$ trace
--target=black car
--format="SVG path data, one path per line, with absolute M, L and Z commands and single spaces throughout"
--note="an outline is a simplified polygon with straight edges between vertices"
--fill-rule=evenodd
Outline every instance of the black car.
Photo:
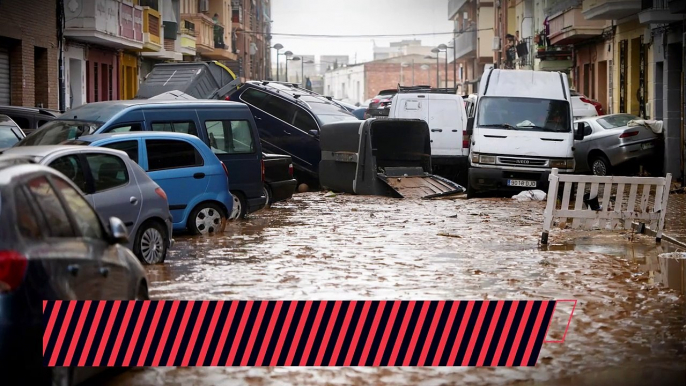
M 0 114 L 0 150 L 14 146 L 18 142 L 26 136 L 19 127 L 12 119 L 5 115 Z
M 392 98 L 394 97 L 397 92 L 397 89 L 382 90 L 377 96 L 372 99 L 370 104 L 366 111 L 365 118 L 379 118 L 388 117 L 390 110 Z
M 248 81 L 237 90 L 233 90 L 223 97 L 228 100 L 247 104 L 252 112 L 258 129 L 264 153 L 291 155 L 295 170 L 295 176 L 298 181 L 318 186 L 318 172 L 321 153 L 319 142 L 319 132 L 322 125 L 335 122 L 359 120 L 333 99 L 302 88 L 295 84 L 269 81 Z
M 12 106 L 0 106 L 0 114 L 9 116 L 22 130 L 27 135 L 28 135 L 35 130 L 44 124 L 56 118 L 61 114 L 59 111 L 55 110 L 39 108 Z
M 69 370 L 44 368 L 42 359 L 43 319 L 43 300 L 148 300 L 148 282 L 142 265 L 131 251 L 120 244 L 126 243 L 127 235 L 126 228 L 120 219 L 110 217 L 105 225 L 76 186 L 61 174 L 50 167 L 37 165 L 24 158 L 1 156 L 0 161 L 0 362 L 3 369 L 2 376 L 3 384 L 47 384 L 50 378 L 68 376 L 71 385 L 88 377 L 94 369 L 82 368 Z

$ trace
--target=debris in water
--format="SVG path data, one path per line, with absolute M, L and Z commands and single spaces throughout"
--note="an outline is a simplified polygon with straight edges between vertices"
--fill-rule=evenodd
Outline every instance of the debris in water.
M 305 193 L 309 191 L 309 186 L 307 184 L 303 183 L 298 186 L 298 192 L 301 193 Z
M 446 233 L 439 233 L 436 235 L 440 236 L 456 238 L 462 238 L 462 236 L 454 234 Z
M 326 195 L 325 193 L 325 197 L 335 197 L 338 195 L 332 191 L 329 191 Z
M 546 193 L 540 190 L 531 190 L 527 191 L 523 191 L 511 198 L 520 201 L 544 201 L 548 195 Z

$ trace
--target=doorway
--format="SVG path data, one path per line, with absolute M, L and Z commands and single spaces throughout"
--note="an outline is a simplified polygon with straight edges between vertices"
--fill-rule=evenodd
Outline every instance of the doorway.
M 598 84 L 597 91 L 597 99 L 602 105 L 606 113 L 610 112 L 609 111 L 608 88 L 608 61 L 600 61 L 597 65 L 598 74 L 597 77 Z
M 69 98 L 69 103 L 68 107 L 71 108 L 77 107 L 84 104 L 82 89 L 83 91 L 83 76 L 82 61 L 77 59 L 69 59 L 69 88 L 68 92 Z

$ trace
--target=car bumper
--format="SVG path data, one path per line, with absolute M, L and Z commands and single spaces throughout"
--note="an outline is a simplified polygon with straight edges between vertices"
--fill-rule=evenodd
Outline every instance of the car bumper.
M 276 182 L 268 183 L 267 184 L 271 192 L 272 198 L 272 203 L 286 200 L 290 199 L 293 195 L 296 189 L 297 185 L 297 180 L 291 179 L 292 180 L 280 181 Z
M 433 166 L 456 166 L 460 167 L 461 166 L 466 168 L 469 164 L 469 157 L 462 155 L 449 156 L 439 155 L 432 155 L 431 160 Z
M 645 142 L 622 145 L 607 152 L 607 155 L 611 164 L 615 166 L 622 164 L 629 161 L 641 159 L 652 156 L 655 154 L 656 141 Z M 646 144 L 652 144 L 651 148 L 645 148 Z
M 253 213 L 258 211 L 262 209 L 266 206 L 266 196 L 262 196 L 258 198 L 247 199 L 246 201 L 247 207 L 247 213 Z
M 549 186 L 549 180 L 550 170 L 534 171 L 512 171 L 508 170 L 471 167 L 468 172 L 469 184 L 470 188 L 478 192 L 494 191 L 503 192 L 516 192 L 535 189 L 540 190 L 547 191 Z M 507 182 L 512 180 L 521 181 L 528 181 L 536 184 L 534 186 L 510 186 Z

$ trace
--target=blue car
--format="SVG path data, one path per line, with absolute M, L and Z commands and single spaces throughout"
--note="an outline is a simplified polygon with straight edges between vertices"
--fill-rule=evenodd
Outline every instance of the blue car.
M 207 234 L 221 231 L 233 208 L 233 200 L 229 188 L 228 170 L 224 164 L 203 141 L 194 135 L 166 132 L 131 132 L 118 134 L 97 134 L 80 137 L 76 140 L 67 141 L 63 144 L 98 146 L 125 151 L 133 161 L 139 164 L 158 185 L 166 192 L 173 223 L 173 231 L 188 231 L 194 234 Z

